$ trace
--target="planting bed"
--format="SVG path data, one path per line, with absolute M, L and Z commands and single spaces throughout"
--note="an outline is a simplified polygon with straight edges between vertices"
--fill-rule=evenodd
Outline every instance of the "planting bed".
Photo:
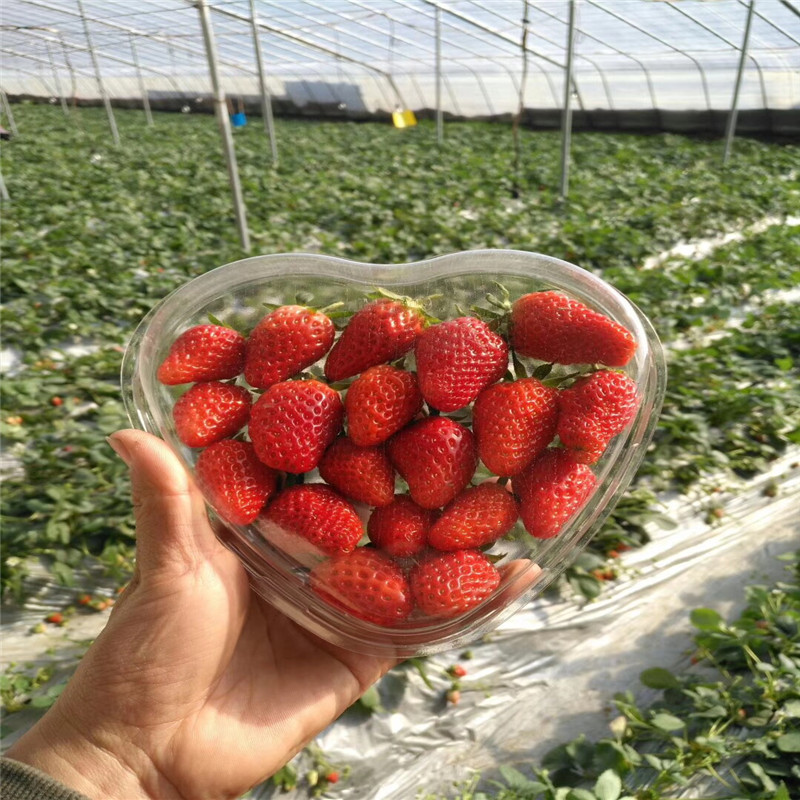
M 438 792 L 470 771 L 533 758 L 580 731 L 602 733 L 612 695 L 645 667 L 678 665 L 691 641 L 675 627 L 692 606 L 725 607 L 742 593 L 729 590 L 762 570 L 776 574 L 772 555 L 797 545 L 800 444 L 800 190 L 797 146 L 742 140 L 730 168 L 720 168 L 721 143 L 671 136 L 575 135 L 571 198 L 561 205 L 556 197 L 558 137 L 542 133 L 523 133 L 524 191 L 512 198 L 510 131 L 498 125 L 448 125 L 446 145 L 437 150 L 433 128 L 402 132 L 379 125 L 280 122 L 292 149 L 273 170 L 266 141 L 252 125 L 236 135 L 256 251 L 315 251 L 370 261 L 409 261 L 462 249 L 505 247 L 550 253 L 596 271 L 634 300 L 653 321 L 669 352 L 670 381 L 662 422 L 634 487 L 552 596 L 529 606 L 463 662 L 457 652 L 423 662 L 431 687 L 412 664 L 400 668 L 320 739 L 332 760 L 352 766 L 352 775 L 335 786 L 337 797 L 412 798 L 418 787 Z M 140 317 L 161 297 L 187 279 L 239 257 L 215 129 L 207 118 L 162 114 L 150 130 L 134 112 L 119 114 L 124 147 L 114 150 L 106 140 L 100 111 L 87 108 L 67 121 L 52 107 L 18 106 L 19 139 L 3 146 L 2 170 L 13 201 L 3 209 L 4 384 L 2 409 L 4 661 L 38 666 L 16 668 L 4 678 L 4 744 L 54 699 L 79 650 L 74 641 L 94 637 L 105 619 L 101 606 L 129 576 L 133 553 L 127 477 L 102 437 L 125 425 L 117 378 L 123 347 Z M 64 628 L 44 622 L 45 633 L 31 632 L 48 614 L 70 608 Z M 468 672 L 461 680 L 441 672 L 458 661 Z M 461 684 L 458 706 L 444 700 L 454 681 Z M 435 770 L 442 785 L 428 785 Z M 369 716 L 377 702 L 387 709 Z

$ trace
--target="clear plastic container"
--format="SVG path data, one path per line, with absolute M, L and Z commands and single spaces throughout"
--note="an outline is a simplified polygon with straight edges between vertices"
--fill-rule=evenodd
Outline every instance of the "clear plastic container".
M 456 619 L 421 621 L 393 629 L 364 621 L 325 602 L 309 588 L 309 567 L 260 535 L 258 523 L 246 526 L 228 525 L 222 537 L 250 572 L 254 590 L 294 621 L 332 643 L 363 653 L 402 657 L 432 653 L 458 647 L 485 634 L 551 583 L 593 535 L 626 489 L 644 456 L 660 411 L 666 384 L 666 367 L 661 345 L 649 321 L 627 298 L 592 273 L 559 259 L 528 252 L 504 250 L 480 250 L 452 254 L 414 263 L 395 265 L 368 264 L 313 254 L 280 254 L 249 258 L 220 267 L 185 284 L 160 302 L 139 325 L 126 351 L 122 371 L 123 398 L 132 424 L 164 438 L 191 471 L 199 453 L 179 441 L 172 418 L 172 405 L 186 387 L 163 386 L 155 375 L 172 342 L 187 328 L 209 322 L 209 315 L 243 332 L 249 332 L 267 312 L 264 304 L 294 303 L 298 290 L 313 295 L 313 306 L 319 308 L 340 300 L 352 311 L 363 306 L 365 294 L 377 286 L 418 299 L 439 296 L 427 304 L 431 314 L 441 319 L 455 318 L 496 290 L 495 281 L 503 282 L 513 299 L 531 291 L 556 290 L 578 300 L 629 329 L 637 343 L 636 353 L 624 370 L 636 382 L 642 401 L 633 423 L 613 440 L 599 462 L 593 466 L 598 486 L 582 510 L 552 539 L 539 540 L 524 534 L 520 521 L 508 539 L 500 539 L 488 552 L 497 554 L 502 580 L 496 592 L 479 606 Z

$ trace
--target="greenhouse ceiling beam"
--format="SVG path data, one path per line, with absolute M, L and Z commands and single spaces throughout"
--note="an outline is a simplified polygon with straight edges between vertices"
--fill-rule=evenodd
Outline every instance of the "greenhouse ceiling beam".
M 587 38 L 591 39 L 621 55 L 637 64 L 644 74 L 652 101 L 655 107 L 655 90 L 647 68 L 643 62 L 638 58 L 624 51 L 605 40 L 588 32 L 576 24 L 576 32 Z M 609 108 L 613 110 L 614 106 L 607 83 L 604 72 L 599 70 L 609 102 Z M 555 20 L 561 21 L 559 17 L 543 8 L 539 7 L 534 7 L 535 11 Z M 702 80 L 706 94 L 707 102 L 710 110 L 710 102 L 704 73 L 698 62 L 693 58 L 700 71 Z
M 495 37 L 519 47 L 519 42 L 512 37 L 490 28 L 476 20 L 462 13 L 440 5 L 432 0 L 421 0 L 421 2 L 434 8 L 440 8 L 443 12 L 471 25 Z M 565 69 L 565 64 L 561 63 L 550 57 L 526 45 L 526 50 L 533 55 L 557 67 L 561 70 Z
M 98 24 L 162 44 L 168 47 L 173 47 L 177 50 L 181 50 L 204 59 L 205 57 L 204 51 L 182 43 L 175 43 L 170 38 L 156 34 L 152 34 L 142 30 L 105 19 L 93 20 Z M 74 17 L 80 17 L 79 13 L 69 9 L 51 5 L 43 0 L 22 0 L 24 3 Z M 239 63 L 218 59 L 219 64 L 244 72 L 252 76 L 252 69 L 245 67 Z
M 85 45 L 81 45 L 64 39 L 63 34 L 58 38 L 36 30 L 26 30 L 18 32 L 25 34 L 49 43 L 58 43 L 72 50 L 83 52 L 91 52 L 90 48 Z M 104 51 L 95 49 L 94 52 L 101 58 L 135 68 L 138 66 L 136 62 Z M 168 72 L 154 67 L 144 66 L 140 68 L 168 79 L 173 79 Z
M 417 26 L 413 26 L 416 31 L 426 36 L 434 38 L 434 55 L 438 46 L 441 56 L 441 30 L 442 24 L 440 10 L 438 10 L 439 17 L 430 17 L 425 15 L 427 19 L 432 19 L 434 24 L 434 33 Z M 484 83 L 479 73 L 467 63 L 461 65 L 472 74 L 476 81 L 483 95 L 488 108 L 492 114 L 496 113 Z M 506 66 L 500 62 L 496 62 L 489 57 L 484 57 L 473 51 L 459 46 L 462 50 L 475 56 L 497 64 L 509 74 L 513 82 L 513 76 Z M 371 9 L 356 0 L 351 0 L 352 4 L 366 11 Z M 421 98 L 423 106 L 427 105 L 427 101 L 417 87 L 417 91 Z M 448 92 L 451 96 L 451 100 L 454 100 L 453 93 L 448 81 L 447 86 Z M 414 59 L 427 66 L 429 63 L 421 59 Z M 358 24 L 364 25 L 366 24 L 358 20 Z M 401 37 L 397 37 L 402 41 L 408 41 Z M 396 21 L 392 18 L 388 18 L 393 22 Z M 414 47 L 419 47 L 416 43 Z M 375 30 L 379 29 L 371 28 Z
M 50 89 L 39 73 L 19 67 L 15 67 L 14 71 L 29 75 L 37 79 L 42 85 L 44 87 L 47 94 L 51 94 Z M 41 59 L 35 58 L 23 53 L 18 52 L 2 46 L 0 53 L 6 53 L 20 58 L 32 60 L 39 63 L 46 63 Z
M 671 1 L 666 4 L 690 20 L 703 29 L 728 45 L 735 50 L 739 52 L 740 46 L 722 35 L 690 14 L 683 8 Z M 749 57 L 758 72 L 764 106 L 768 110 L 767 92 L 762 70 L 760 65 L 753 55 L 749 55 Z
M 264 30 L 297 43 L 309 49 L 324 53 L 347 63 L 351 63 L 381 75 L 387 81 L 394 91 L 399 102 L 402 103 L 402 97 L 391 75 L 367 62 L 340 54 L 331 49 L 306 40 L 301 37 L 280 30 L 259 20 L 258 25 L 259 29 Z M 250 22 L 248 17 L 225 8 L 210 6 L 210 10 L 219 15 L 234 19 L 246 23 Z M 193 4 L 195 0 L 185 0 Z
M 754 16 L 759 18 L 783 36 L 796 44 L 800 45 L 800 41 L 792 36 L 784 29 L 775 24 L 773 21 L 761 13 L 757 10 L 754 10 Z M 740 5 L 748 5 L 740 0 Z M 794 13 L 798 13 L 796 9 Z
M 343 47 L 358 53 L 358 48 L 342 43 L 340 39 L 327 36 L 319 33 L 319 28 L 325 28 L 324 21 L 304 13 L 305 17 L 317 26 L 314 30 L 314 36 L 339 48 Z M 358 35 L 352 32 L 337 31 L 335 32 L 382 50 L 384 46 L 382 42 L 377 42 L 373 39 Z M 349 21 L 344 17 L 309 0 L 304 0 L 305 5 L 324 11 L 334 13 L 344 21 Z M 391 33 L 391 37 L 416 47 L 416 44 L 405 38 Z M 376 30 L 383 35 L 383 31 L 360 21 L 356 24 L 374 31 Z M 277 7 L 280 11 L 280 6 L 268 0 L 262 1 L 272 7 Z M 422 61 L 418 58 L 407 57 L 413 60 Z M 306 29 L 302 29 L 304 33 L 309 31 Z M 334 51 L 339 54 L 338 50 Z
M 462 65 L 473 75 L 487 103 L 491 107 L 485 87 L 479 74 L 468 64 Z M 421 49 L 419 44 L 401 35 L 396 34 L 393 30 L 388 34 L 391 38 L 403 43 L 408 44 L 417 49 Z M 456 96 L 446 78 L 442 78 L 441 69 L 439 75 L 446 87 L 454 107 L 458 107 Z M 412 56 L 405 56 L 406 60 L 422 64 L 426 69 L 430 66 L 429 62 L 420 57 Z M 436 33 L 432 34 L 428 31 L 422 30 L 425 35 L 434 37 L 434 52 L 437 46 L 441 49 L 441 35 L 437 38 Z M 384 32 L 379 28 L 368 24 L 358 19 L 357 24 L 384 35 Z M 355 0 L 351 0 L 351 4 L 366 11 L 368 8 Z M 310 0 L 304 0 L 307 4 L 319 8 L 323 8 Z M 386 14 L 388 22 L 393 23 L 398 21 Z M 337 13 L 343 20 L 348 19 Z M 436 23 L 434 17 L 434 27 L 436 30 Z M 441 23 L 438 28 L 441 33 Z
M 800 18 L 800 10 L 795 7 L 792 3 L 787 0 L 780 0 L 778 1 L 793 13 Z
M 609 106 L 613 107 L 608 84 L 602 71 L 594 61 L 587 56 L 580 54 L 576 56 L 583 59 L 593 67 L 600 77 Z M 534 32 L 533 35 L 553 45 L 560 46 L 556 41 L 542 35 L 542 34 Z M 577 87 L 576 83 L 572 86 L 575 90 L 581 110 L 585 110 L 583 99 Z M 498 13 L 495 10 L 494 15 L 504 21 L 515 24 L 515 21 Z M 529 6 L 529 12 L 540 10 L 535 6 Z M 479 5 L 473 0 L 467 0 L 473 5 Z M 549 15 L 556 19 L 561 21 L 556 15 Z M 576 54 L 573 53 L 573 59 Z
M 346 35 L 356 39 L 361 42 L 377 48 L 382 48 L 383 44 L 372 39 L 368 39 L 348 32 Z M 390 35 L 398 41 L 414 46 L 419 49 L 419 45 L 401 36 L 391 33 Z M 429 63 L 418 57 L 406 56 L 407 60 L 422 64 L 427 68 Z M 317 9 L 325 11 L 326 9 L 311 0 L 304 0 L 305 4 Z M 457 100 L 448 82 L 447 88 L 454 106 L 457 106 Z M 384 35 L 384 31 L 374 27 L 365 25 L 366 24 L 358 20 L 357 24 L 378 32 Z M 314 22 L 319 26 L 324 27 L 325 23 L 321 20 L 315 17 L 306 16 L 308 19 Z M 337 39 L 331 39 L 328 37 L 322 37 L 336 45 L 341 47 L 341 42 Z M 337 12 L 331 12 L 344 21 L 350 21 Z M 265 0 L 270 6 L 275 7 L 275 3 Z M 356 3 L 353 4 L 359 7 L 364 8 Z M 387 75 L 393 74 L 388 71 Z M 403 105 L 406 105 L 404 98 Z M 388 18 L 393 22 L 392 18 Z
M 497 65 L 507 73 L 512 84 L 515 94 L 519 94 L 520 85 L 516 77 L 506 64 L 492 57 L 477 52 L 462 45 L 457 45 L 463 52 Z M 559 102 L 557 94 L 550 75 L 539 63 L 533 64 L 544 76 L 555 105 L 558 106 Z M 444 19 L 441 24 L 454 30 L 460 34 L 468 36 L 484 44 L 485 40 L 472 33 L 463 30 Z M 421 11 L 418 7 L 409 6 L 404 0 L 395 0 L 399 5 L 414 11 L 429 20 L 434 21 L 436 17 Z M 442 11 L 447 10 L 431 2 L 431 5 L 434 9 L 438 7 Z M 418 29 L 423 33 L 429 34 L 423 29 Z M 518 41 L 514 46 L 519 47 Z

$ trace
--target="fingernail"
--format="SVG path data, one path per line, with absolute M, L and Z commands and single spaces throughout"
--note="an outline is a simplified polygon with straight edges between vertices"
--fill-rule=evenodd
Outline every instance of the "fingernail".
M 127 466 L 130 466 L 131 461 L 128 449 L 122 442 L 112 436 L 106 438 L 106 440 L 109 445 L 120 458 L 124 461 Z

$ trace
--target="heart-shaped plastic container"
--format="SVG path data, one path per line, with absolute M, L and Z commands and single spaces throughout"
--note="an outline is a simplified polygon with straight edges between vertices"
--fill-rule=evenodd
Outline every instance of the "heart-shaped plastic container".
M 513 299 L 530 292 L 553 290 L 566 294 L 624 326 L 633 336 L 638 347 L 624 370 L 636 383 L 641 400 L 636 416 L 624 431 L 613 439 L 602 458 L 592 468 L 597 478 L 596 489 L 584 506 L 553 539 L 536 539 L 526 534 L 520 521 L 512 532 L 489 548 L 502 577 L 498 589 L 478 606 L 455 618 L 441 620 L 424 618 L 399 627 L 386 627 L 361 619 L 325 601 L 310 588 L 309 565 L 281 547 L 279 540 L 265 537 L 259 524 L 218 526 L 225 544 L 236 552 L 249 572 L 254 590 L 296 622 L 332 643 L 367 654 L 407 657 L 456 648 L 487 633 L 551 583 L 592 536 L 627 487 L 644 456 L 656 424 L 666 385 L 666 366 L 660 342 L 648 320 L 625 296 L 591 273 L 565 261 L 531 252 L 504 250 L 480 250 L 457 253 L 415 263 L 388 265 L 361 263 L 315 254 L 279 254 L 249 258 L 217 268 L 183 285 L 158 304 L 141 323 L 127 348 L 122 367 L 123 398 L 132 424 L 166 439 L 191 472 L 200 452 L 184 445 L 177 437 L 171 408 L 186 388 L 161 385 L 156 373 L 174 340 L 186 329 L 216 319 L 247 334 L 266 313 L 265 304 L 293 304 L 298 291 L 314 297 L 310 305 L 319 308 L 341 300 L 351 312 L 364 306 L 366 294 L 379 287 L 424 301 L 431 314 L 442 320 L 458 317 L 475 304 L 486 305 L 487 292 L 498 292 L 494 282 L 502 282 Z

